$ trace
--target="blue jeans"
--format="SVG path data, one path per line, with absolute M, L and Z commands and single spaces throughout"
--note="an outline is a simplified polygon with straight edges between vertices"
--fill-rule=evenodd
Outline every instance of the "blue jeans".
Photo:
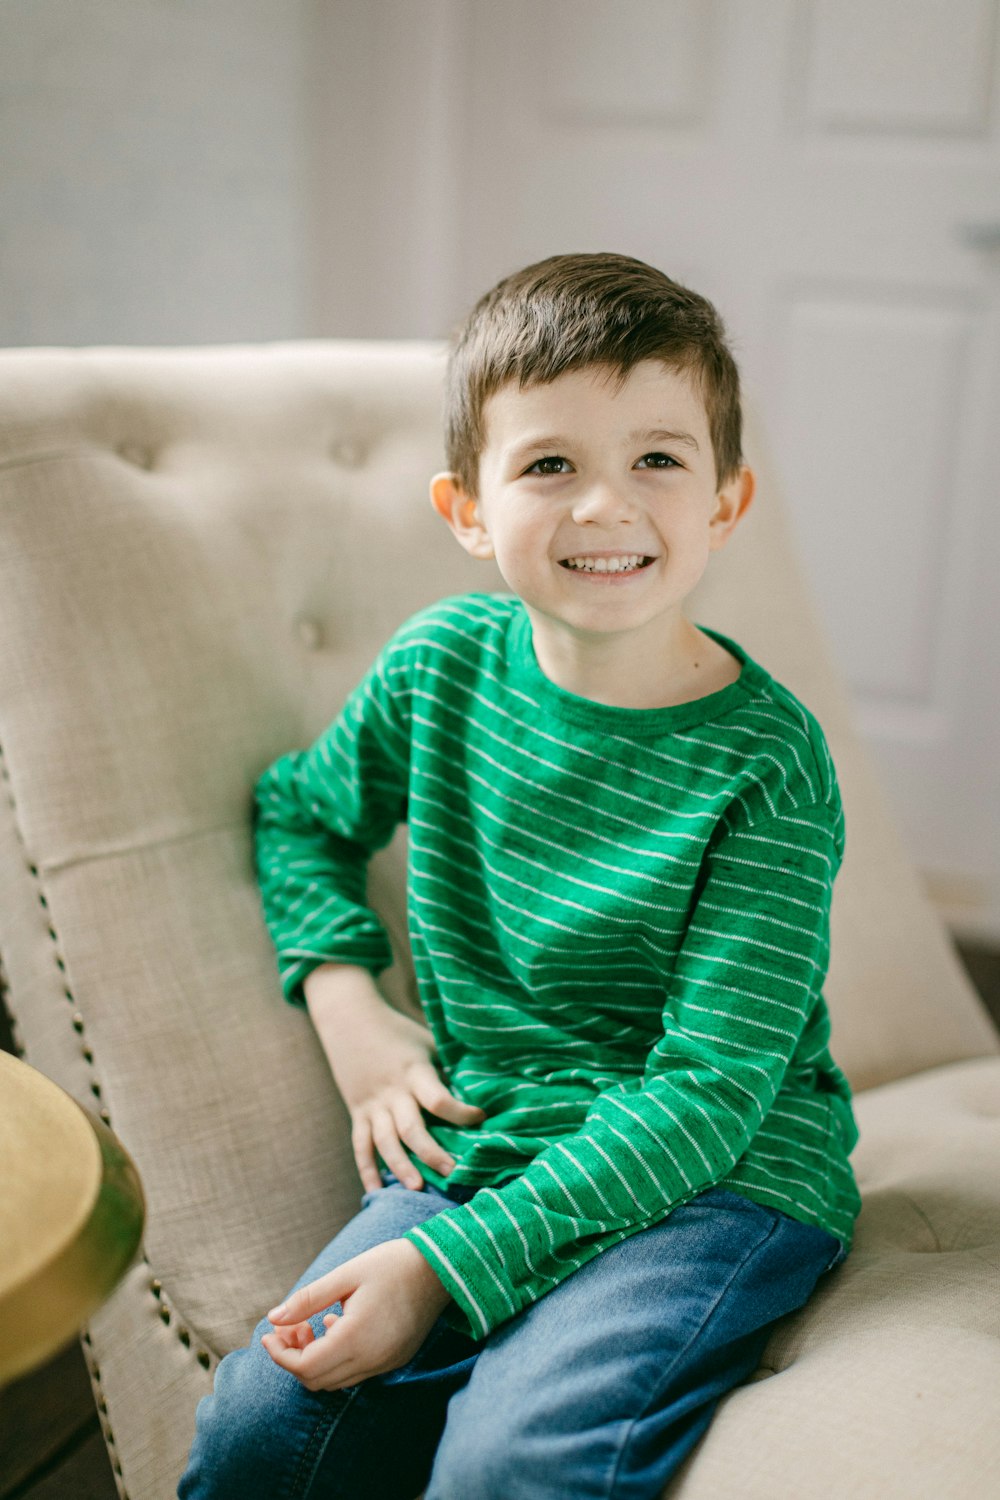
M 804 1305 L 819 1278 L 847 1254 L 835 1236 L 729 1191 L 713 1188 L 594 1259 L 479 1343 L 438 1320 L 410 1364 L 345 1390 L 312 1393 L 270 1360 L 259 1339 L 271 1326 L 263 1319 L 248 1346 L 222 1359 L 212 1394 L 198 1403 L 196 1439 L 177 1495 L 186 1500 L 414 1500 L 426 1486 L 426 1500 L 654 1500 L 708 1426 L 720 1397 L 755 1371 L 775 1320 Z M 473 1194 L 470 1188 L 408 1190 L 387 1174 L 388 1187 L 364 1195 L 362 1208 L 306 1271 L 299 1286 Z

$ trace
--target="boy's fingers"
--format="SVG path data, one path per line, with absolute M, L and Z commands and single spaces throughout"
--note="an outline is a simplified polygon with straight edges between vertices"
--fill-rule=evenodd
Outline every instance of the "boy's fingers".
M 451 1173 L 455 1166 L 455 1161 L 434 1139 L 422 1125 L 412 1127 L 401 1133 L 406 1144 L 418 1159 L 445 1175 Z
M 338 1356 L 329 1341 L 329 1334 L 304 1350 L 280 1348 L 269 1352 L 274 1361 L 292 1374 L 310 1389 L 336 1389 L 358 1382 L 358 1375 L 352 1374 L 353 1366 L 350 1362 Z
M 303 1348 L 313 1341 L 315 1337 L 310 1322 L 293 1325 L 278 1325 L 262 1337 L 262 1343 L 269 1339 L 277 1348 Z
M 454 1160 L 440 1144 L 433 1138 L 424 1125 L 417 1100 L 413 1095 L 406 1095 L 398 1100 L 394 1109 L 395 1124 L 401 1139 L 419 1160 L 445 1174 L 450 1173 L 455 1165 Z
M 423 1186 L 423 1179 L 400 1143 L 394 1120 L 387 1110 L 382 1110 L 373 1119 L 372 1134 L 375 1145 L 387 1166 L 405 1187 L 418 1190 Z
M 377 1191 L 383 1186 L 375 1157 L 370 1124 L 365 1117 L 352 1122 L 352 1147 L 362 1184 L 366 1191 Z
M 413 1081 L 413 1093 L 423 1108 L 435 1115 L 456 1124 L 479 1124 L 486 1118 L 485 1112 L 478 1107 L 466 1104 L 453 1096 L 447 1089 L 433 1069 L 428 1068 L 426 1073 L 422 1071 Z
M 283 1325 L 300 1323 L 347 1296 L 355 1289 L 348 1267 L 352 1266 L 349 1260 L 328 1274 L 290 1294 L 286 1301 L 268 1312 L 267 1317 L 272 1324 Z
M 275 1335 L 264 1335 L 262 1340 L 271 1358 L 285 1369 L 297 1375 L 303 1372 L 303 1366 L 302 1362 L 305 1351 L 295 1346 L 285 1344 Z
M 278 1340 L 283 1347 L 303 1347 L 314 1338 L 311 1324 L 307 1321 L 291 1325 L 285 1324 L 275 1325 L 268 1336 Z

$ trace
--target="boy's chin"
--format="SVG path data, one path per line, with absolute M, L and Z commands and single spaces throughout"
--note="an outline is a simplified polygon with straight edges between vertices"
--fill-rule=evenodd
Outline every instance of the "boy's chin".
M 523 600 L 529 618 L 534 626 L 543 630 L 560 632 L 580 638 L 601 639 L 634 632 L 651 630 L 656 633 L 658 620 L 665 639 L 670 638 L 674 616 L 680 612 L 680 606 L 668 613 L 665 609 L 639 610 L 622 600 L 617 607 L 613 598 L 604 598 L 589 604 L 586 600 L 578 602 L 573 601 L 560 607 L 545 607 Z M 616 594 L 616 590 L 608 590 L 607 595 Z

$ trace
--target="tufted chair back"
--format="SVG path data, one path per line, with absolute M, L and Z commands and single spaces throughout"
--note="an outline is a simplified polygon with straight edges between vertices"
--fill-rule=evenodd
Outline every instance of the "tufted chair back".
M 345 1115 L 307 1018 L 283 1004 L 253 879 L 250 787 L 271 760 L 319 734 L 393 628 L 427 602 L 466 588 L 503 588 L 497 573 L 463 554 L 430 509 L 426 479 L 443 464 L 439 439 L 442 356 L 437 346 L 322 342 L 256 347 L 8 351 L 0 360 L 0 944 L 9 1005 L 28 1059 L 106 1117 L 137 1159 L 150 1207 L 144 1257 L 91 1327 L 87 1348 L 113 1461 L 132 1500 L 171 1497 L 217 1357 L 238 1343 L 358 1204 Z M 806 700 L 827 726 L 846 792 L 849 855 L 837 897 L 831 999 L 834 1051 L 858 1088 L 997 1046 L 905 864 L 856 740 L 788 542 L 773 487 L 765 477 L 756 511 L 710 577 L 694 616 L 731 633 Z M 370 892 L 389 926 L 398 960 L 384 984 L 394 1004 L 416 1005 L 405 934 L 402 837 L 373 862 Z

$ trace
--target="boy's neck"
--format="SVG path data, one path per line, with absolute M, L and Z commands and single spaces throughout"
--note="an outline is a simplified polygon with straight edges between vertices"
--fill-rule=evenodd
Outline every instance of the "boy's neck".
M 535 656 L 544 675 L 563 690 L 607 706 L 640 709 L 672 707 L 710 695 L 737 681 L 742 664 L 726 649 L 682 616 L 677 619 L 669 637 L 651 642 L 634 641 L 630 633 L 585 638 L 569 633 L 529 608 Z

